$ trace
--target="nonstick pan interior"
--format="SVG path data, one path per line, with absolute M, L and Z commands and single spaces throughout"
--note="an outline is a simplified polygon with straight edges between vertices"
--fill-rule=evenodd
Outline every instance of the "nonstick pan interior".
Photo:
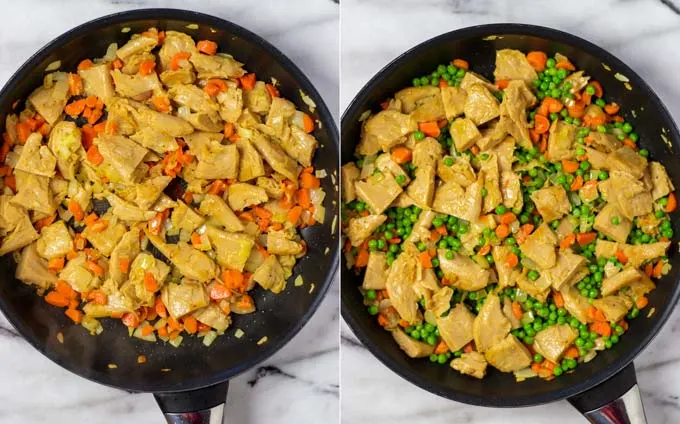
M 671 117 L 656 95 L 630 68 L 602 49 L 582 39 L 562 32 L 535 26 L 511 24 L 496 24 L 468 28 L 441 35 L 408 51 L 388 65 L 365 86 L 352 102 L 342 117 L 342 164 L 351 160 L 360 136 L 359 116 L 367 110 L 380 111 L 380 103 L 402 88 L 410 86 L 412 78 L 431 72 L 440 64 L 459 57 L 468 60 L 472 70 L 492 79 L 496 49 L 511 48 L 524 51 L 541 50 L 551 54 L 559 52 L 569 57 L 574 64 L 603 85 L 606 99 L 620 103 L 622 114 L 640 136 L 640 144 L 650 151 L 650 157 L 665 166 L 676 187 L 680 187 L 680 163 L 677 156 L 680 149 L 678 131 Z M 676 246 L 672 245 L 668 252 L 674 269 L 658 282 L 656 290 L 649 295 L 650 305 L 639 318 L 630 321 L 630 329 L 613 349 L 603 351 L 590 363 L 581 365 L 571 374 L 565 374 L 550 382 L 535 378 L 516 384 L 513 375 L 491 369 L 486 378 L 479 380 L 461 375 L 452 369 L 423 360 L 409 359 L 398 347 L 388 332 L 384 331 L 366 311 L 358 289 L 362 279 L 349 271 L 343 272 L 341 290 L 342 314 L 359 339 L 387 366 L 406 379 L 428 391 L 454 400 L 477 405 L 505 407 L 533 405 L 569 397 L 595 386 L 609 378 L 626 365 L 651 341 L 668 317 L 680 293 L 677 285 L 680 268 Z M 678 231 L 679 216 L 676 212 L 671 217 L 674 231 Z M 655 312 L 648 318 L 641 316 L 653 308 Z M 623 82 L 629 80 L 628 87 Z
M 105 330 L 100 336 L 90 336 L 86 330 L 69 322 L 62 310 L 48 305 L 28 287 L 14 279 L 14 264 L 9 255 L 0 259 L 0 307 L 10 321 L 31 344 L 55 362 L 77 374 L 104 384 L 135 391 L 169 392 L 193 389 L 218 383 L 244 371 L 269 357 L 293 337 L 316 309 L 334 277 L 337 266 L 337 231 L 333 231 L 337 209 L 337 188 L 330 175 L 337 174 L 338 152 L 338 135 L 333 119 L 316 90 L 296 66 L 270 45 L 246 30 L 217 18 L 188 11 L 165 9 L 153 9 L 119 13 L 87 23 L 59 37 L 30 59 L 6 85 L 0 93 L 0 132 L 4 131 L 5 117 L 15 99 L 23 99 L 42 83 L 45 68 L 54 61 L 61 60 L 61 70 L 73 70 L 82 59 L 103 56 L 110 43 L 124 44 L 131 34 L 141 32 L 152 26 L 162 29 L 186 32 L 197 40 L 206 39 L 217 41 L 221 50 L 230 53 L 261 79 L 276 78 L 282 96 L 294 102 L 298 108 L 309 112 L 309 107 L 302 101 L 300 89 L 316 103 L 316 110 L 310 115 L 322 123 L 314 134 L 320 143 L 313 165 L 318 169 L 325 169 L 330 176 L 321 180 L 327 196 L 324 203 L 326 210 L 325 223 L 301 231 L 308 246 L 308 254 L 297 263 L 286 290 L 277 296 L 256 287 L 252 293 L 258 310 L 253 314 L 233 317 L 232 326 L 207 349 L 198 338 L 187 337 L 178 349 L 162 342 L 148 343 L 128 336 L 127 329 L 118 322 L 102 320 Z M 292 280 L 299 274 L 303 276 L 304 286 L 295 287 Z M 235 329 L 242 329 L 246 334 L 240 340 L 234 337 Z M 147 356 L 147 362 L 141 365 L 136 362 L 139 354 Z M 57 342 L 57 332 L 63 333 L 64 344 Z M 266 343 L 257 344 L 265 336 Z

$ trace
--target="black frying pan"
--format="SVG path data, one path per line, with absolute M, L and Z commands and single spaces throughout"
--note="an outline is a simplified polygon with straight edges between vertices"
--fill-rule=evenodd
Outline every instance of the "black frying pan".
M 124 44 L 131 34 L 141 32 L 152 26 L 162 30 L 174 30 L 186 32 L 196 39 L 213 40 L 262 79 L 277 78 L 282 96 L 291 100 L 302 110 L 309 110 L 300 97 L 300 90 L 307 94 L 318 106 L 312 116 L 323 124 L 314 133 L 320 144 L 313 165 L 327 171 L 329 176 L 321 180 L 327 196 L 324 203 L 326 210 L 325 224 L 304 229 L 302 234 L 308 245 L 308 255 L 298 262 L 286 290 L 278 295 L 257 288 L 252 291 L 258 311 L 253 314 L 235 317 L 231 328 L 208 349 L 198 339 L 188 336 L 178 349 L 161 342 L 152 344 L 128 337 L 127 329 L 118 322 L 103 320 L 105 331 L 97 337 L 90 336 L 86 330 L 69 322 L 60 309 L 49 306 L 28 287 L 13 278 L 15 266 L 10 255 L 0 258 L 0 309 L 25 339 L 54 362 L 79 375 L 102 384 L 132 391 L 153 392 L 169 422 L 207 423 L 213 407 L 211 422 L 221 422 L 221 409 L 225 401 L 229 379 L 259 364 L 284 346 L 310 318 L 320 303 L 334 277 L 337 267 L 337 229 L 333 231 L 334 218 L 337 214 L 337 190 L 329 174 L 337 175 L 338 157 L 338 133 L 333 119 L 317 91 L 295 64 L 262 38 L 228 21 L 191 11 L 167 9 L 147 9 L 120 13 L 100 18 L 80 26 L 55 39 L 27 61 L 0 91 L 0 132 L 15 99 L 24 99 L 41 83 L 48 64 L 60 59 L 63 70 L 72 70 L 85 58 L 101 57 L 110 43 Z M 304 277 L 304 287 L 295 287 L 291 281 L 298 273 Z M 242 328 L 246 335 L 239 340 L 233 336 L 236 328 Z M 136 363 L 139 354 L 147 356 L 147 364 Z M 57 342 L 57 332 L 64 334 L 64 344 Z M 269 339 L 265 344 L 256 345 L 265 336 Z M 190 24 L 199 25 L 193 30 Z
M 630 321 L 630 329 L 613 349 L 603 351 L 590 363 L 580 365 L 573 374 L 565 374 L 551 382 L 536 378 L 516 383 L 512 374 L 492 372 L 483 381 L 463 376 L 452 370 L 426 361 L 409 359 L 399 348 L 390 335 L 366 312 L 359 289 L 362 279 L 349 272 L 343 272 L 341 287 L 342 315 L 359 339 L 386 365 L 402 377 L 428 391 L 453 400 L 475 405 L 495 407 L 514 407 L 536 405 L 566 398 L 593 422 L 613 423 L 626 422 L 622 407 L 630 408 L 630 401 L 640 401 L 632 361 L 647 346 L 668 318 L 680 294 L 677 282 L 680 272 L 680 261 L 673 245 L 668 252 L 674 269 L 658 283 L 656 290 L 649 295 L 650 305 L 657 311 L 648 319 L 643 317 L 649 309 L 645 309 L 639 318 Z M 559 52 L 568 56 L 573 63 L 603 85 L 606 96 L 620 104 L 625 119 L 633 124 L 640 137 L 640 143 L 651 152 L 649 156 L 665 165 L 676 187 L 680 187 L 680 163 L 677 156 L 680 145 L 678 131 L 669 113 L 647 84 L 625 64 L 596 45 L 567 33 L 537 26 L 513 24 L 494 24 L 466 28 L 442 35 L 425 42 L 404 53 L 384 68 L 364 86 L 345 112 L 342 119 L 342 163 L 351 160 L 360 136 L 359 116 L 366 110 L 379 110 L 380 103 L 400 89 L 411 85 L 411 80 L 457 57 L 468 60 L 472 69 L 492 78 L 496 49 L 512 48 L 524 51 L 542 50 L 551 54 Z M 630 91 L 614 76 L 618 72 L 630 80 Z M 677 232 L 679 216 L 672 213 L 673 229 Z M 661 141 L 662 130 L 672 143 L 672 148 Z

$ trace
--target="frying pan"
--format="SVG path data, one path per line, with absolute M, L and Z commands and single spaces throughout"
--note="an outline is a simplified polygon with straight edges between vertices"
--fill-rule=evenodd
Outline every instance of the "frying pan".
M 658 282 L 657 289 L 649 295 L 650 306 L 655 312 L 651 317 L 645 318 L 646 309 L 639 318 L 630 321 L 630 328 L 613 349 L 602 351 L 591 362 L 579 365 L 576 371 L 548 382 L 536 377 L 517 384 L 513 375 L 493 370 L 483 381 L 461 375 L 447 367 L 409 358 L 401 351 L 388 332 L 384 331 L 366 311 L 358 288 L 362 279 L 351 272 L 343 272 L 341 282 L 342 316 L 357 336 L 372 353 L 388 367 L 407 380 L 426 390 L 449 399 L 474 405 L 493 407 L 515 407 L 535 405 L 565 399 L 569 401 L 592 422 L 603 423 L 644 422 L 644 413 L 638 390 L 632 361 L 648 345 L 666 321 L 680 294 L 677 282 L 680 270 L 679 258 L 673 246 L 669 250 L 672 271 Z M 667 110 L 648 85 L 626 65 L 606 51 L 587 41 L 566 33 L 543 27 L 515 24 L 492 24 L 472 27 L 450 32 L 427 41 L 411 49 L 390 63 L 365 85 L 343 114 L 341 156 L 343 163 L 351 160 L 360 136 L 359 116 L 367 110 L 379 110 L 380 103 L 400 89 L 409 86 L 413 78 L 435 69 L 437 65 L 458 57 L 468 60 L 472 69 L 490 77 L 493 73 L 496 49 L 545 50 L 549 55 L 559 52 L 568 56 L 573 63 L 603 85 L 606 96 L 619 104 L 626 120 L 632 123 L 639 135 L 641 145 L 650 151 L 650 157 L 663 164 L 677 187 L 680 182 L 680 163 L 677 159 L 677 152 L 680 148 L 678 130 Z M 677 231 L 679 214 L 671 214 L 672 228 Z M 630 90 L 623 84 L 627 77 Z
M 42 83 L 45 67 L 60 59 L 62 70 L 72 70 L 85 58 L 101 57 L 110 43 L 124 44 L 131 34 L 141 32 L 153 26 L 163 30 L 183 31 L 196 39 L 213 40 L 262 79 L 276 78 L 282 96 L 292 101 L 302 110 L 309 111 L 308 106 L 302 101 L 300 91 L 306 93 L 317 105 L 312 117 L 322 123 L 314 133 L 319 142 L 319 148 L 314 160 L 314 167 L 327 170 L 329 177 L 322 179 L 322 186 L 327 194 L 324 204 L 326 213 L 324 224 L 303 229 L 302 234 L 308 245 L 308 254 L 295 265 L 292 276 L 303 275 L 303 287 L 295 287 L 290 280 L 285 291 L 278 295 L 256 288 L 252 293 L 258 310 L 254 314 L 235 316 L 231 328 L 208 349 L 196 337 L 187 337 L 178 349 L 162 342 L 150 344 L 128 336 L 126 327 L 112 320 L 103 320 L 104 332 L 96 337 L 90 336 L 86 330 L 69 322 L 61 310 L 50 306 L 28 287 L 13 278 L 15 265 L 10 255 L 0 258 L 0 309 L 24 338 L 47 357 L 61 366 L 83 377 L 105 385 L 136 392 L 152 392 L 169 423 L 221 423 L 229 379 L 261 363 L 285 345 L 312 316 L 333 280 L 337 267 L 337 229 L 333 229 L 337 212 L 337 189 L 329 176 L 338 172 L 338 132 L 331 115 L 317 91 L 299 69 L 278 50 L 258 36 L 228 21 L 191 11 L 168 9 L 147 9 L 120 13 L 96 19 L 73 29 L 51 42 L 32 57 L 19 69 L 0 92 L 0 132 L 14 100 L 25 98 Z M 137 356 L 144 354 L 148 359 L 144 365 L 137 364 Z M 233 334 L 239 327 L 246 335 L 238 340 Z M 64 344 L 57 341 L 58 331 L 64 335 Z M 268 337 L 266 343 L 257 344 L 264 337 Z

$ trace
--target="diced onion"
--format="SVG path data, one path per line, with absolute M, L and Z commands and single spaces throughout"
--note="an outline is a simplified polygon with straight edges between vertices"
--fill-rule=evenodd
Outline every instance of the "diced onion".
M 268 341 L 268 337 L 266 336 L 262 337 L 257 343 L 257 345 L 261 345 L 267 342 Z
M 46 69 L 45 67 L 45 72 L 49 72 L 58 70 L 61 66 L 62 64 L 60 60 L 56 60 L 47 65 Z
M 294 286 L 298 287 L 303 285 L 304 283 L 304 281 L 302 275 L 298 275 L 295 279 L 294 282 Z
M 211 345 L 216 339 L 218 334 L 214 331 L 210 331 L 204 336 L 203 340 L 203 344 L 207 347 Z
M 235 332 L 234 336 L 238 339 L 242 338 L 245 334 L 243 330 L 239 329 L 238 328 Z
M 430 310 L 428 309 L 424 314 L 424 318 L 426 322 L 432 324 L 432 325 L 436 325 L 436 317 L 434 313 Z
M 534 320 L 533 312 L 531 311 L 529 311 L 524 313 L 520 321 L 522 324 L 522 325 L 533 322 Z
M 590 350 L 583 358 L 583 362 L 586 363 L 590 362 L 593 358 L 594 359 L 597 354 L 597 351 L 593 350 Z
M 515 371 L 514 374 L 515 377 L 517 382 L 520 382 L 526 379 L 535 377 L 538 375 L 532 369 L 528 367 L 518 371 Z
M 178 348 L 181 344 L 183 340 L 183 336 L 179 336 L 179 335 L 174 339 L 169 340 L 169 344 L 176 348 Z
M 518 288 L 516 291 L 515 296 L 515 300 L 521 303 L 525 302 L 527 299 L 527 294 L 520 289 Z

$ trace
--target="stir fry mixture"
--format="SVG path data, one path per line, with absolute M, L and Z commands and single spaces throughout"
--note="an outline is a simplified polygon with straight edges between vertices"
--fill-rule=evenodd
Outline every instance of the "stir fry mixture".
M 178 347 L 183 333 L 199 335 L 207 346 L 231 324 L 231 313 L 249 314 L 257 308 L 248 292 L 257 284 L 275 294 L 283 291 L 297 259 L 306 254 L 307 246 L 296 230 L 324 221 L 323 194 L 320 183 L 324 170 L 315 171 L 311 164 L 317 144 L 313 119 L 280 96 L 275 84 L 260 81 L 230 55 L 218 52 L 215 41 L 194 41 L 188 34 L 152 28 L 134 36 L 120 48 L 112 44 L 103 58 L 81 61 L 76 72 L 51 72 L 15 113 L 7 117 L 0 154 L 2 182 L 0 200 L 0 256 L 15 251 L 17 279 L 36 288 L 48 303 L 64 310 L 67 316 L 94 334 L 104 330 L 98 318 L 119 318 L 134 336 L 149 341 L 164 340 Z
M 518 381 L 531 377 L 555 378 L 593 359 L 598 351 L 613 348 L 628 328 L 627 320 L 636 318 L 648 304 L 647 294 L 655 288 L 655 281 L 671 269 L 666 254 L 673 235 L 668 214 L 677 208 L 674 188 L 663 165 L 648 158 L 649 152 L 638 147 L 639 136 L 620 114 L 618 104 L 605 101 L 602 87 L 560 54 L 550 57 L 539 51 L 527 53 L 509 49 L 497 51 L 493 83 L 469 70 L 466 60 L 457 59 L 420 78 L 383 103 L 381 112 L 363 115 L 362 136 L 356 151 L 357 160 L 342 166 L 343 220 L 347 265 L 364 275 L 361 290 L 367 310 L 391 335 L 408 356 L 448 365 L 463 374 L 483 379 L 489 364 L 502 372 L 514 372 Z

